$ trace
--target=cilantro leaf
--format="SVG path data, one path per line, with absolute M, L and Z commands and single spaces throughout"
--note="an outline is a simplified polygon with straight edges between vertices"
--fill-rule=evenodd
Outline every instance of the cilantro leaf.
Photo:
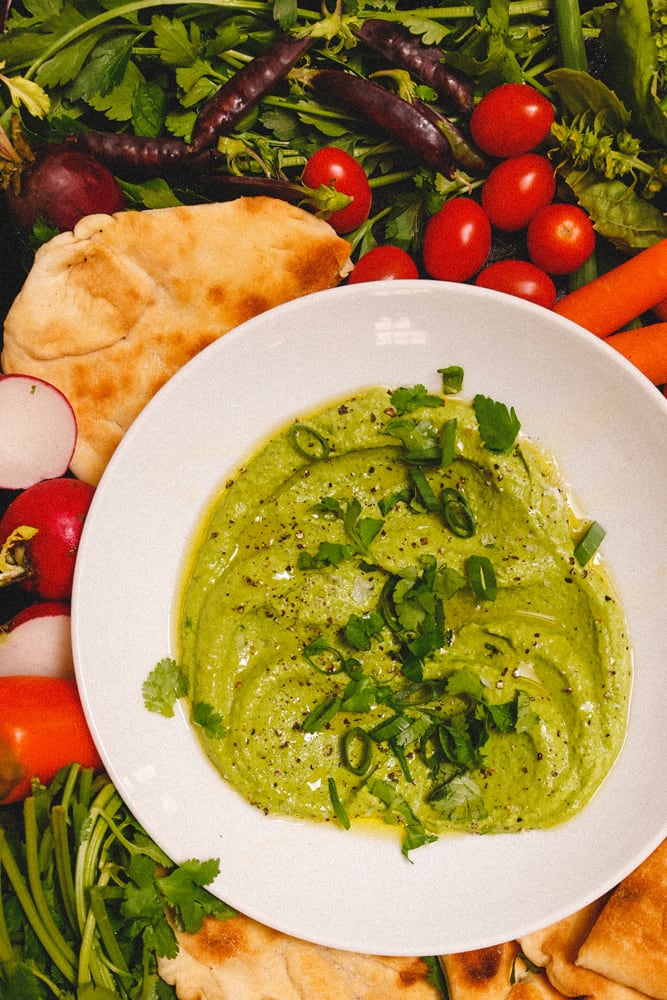
M 174 909 L 179 926 L 188 933 L 195 933 L 200 927 L 205 916 L 210 914 L 230 916 L 233 912 L 227 905 L 212 895 L 205 887 L 215 880 L 219 872 L 220 868 L 218 859 L 210 859 L 204 862 L 192 859 L 184 862 L 167 875 L 156 879 L 156 884 L 162 896 Z
M 413 418 L 401 416 L 389 419 L 380 433 L 395 437 L 403 443 L 404 449 L 403 457 L 406 462 L 428 464 L 440 462 L 442 452 L 439 432 L 431 422 L 425 419 L 417 421 Z
M 327 542 L 322 542 L 314 555 L 306 551 L 300 552 L 298 557 L 297 564 L 300 569 L 317 569 L 327 566 L 334 566 L 351 557 L 354 551 L 352 547 L 346 544 Z
M 422 407 L 427 407 L 434 408 L 444 406 L 444 401 L 440 396 L 429 394 L 423 384 L 417 384 L 411 388 L 399 387 L 391 392 L 391 403 L 397 414 L 403 414 L 411 412 Z
M 371 638 L 379 634 L 385 626 L 383 617 L 377 612 L 373 612 L 363 616 L 352 614 L 344 628 L 344 634 L 348 643 L 357 649 L 366 651 L 371 649 Z
M 220 739 L 224 738 L 226 732 L 225 728 L 222 724 L 222 716 L 210 704 L 203 702 L 195 702 L 192 706 L 191 717 L 191 721 L 200 728 L 204 730 L 206 736 L 212 739 Z
M 491 451 L 504 453 L 511 449 L 515 441 L 521 426 L 513 407 L 509 409 L 506 405 L 481 394 L 476 394 L 472 403 L 473 409 L 478 423 L 480 435 L 486 448 Z
M 173 658 L 164 658 L 158 662 L 142 685 L 142 693 L 145 707 L 150 711 L 158 713 L 168 717 L 173 717 L 175 702 L 189 693 L 189 679 Z

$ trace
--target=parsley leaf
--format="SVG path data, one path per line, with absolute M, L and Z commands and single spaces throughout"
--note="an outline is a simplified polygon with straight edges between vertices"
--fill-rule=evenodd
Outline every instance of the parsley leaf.
M 488 450 L 502 453 L 507 452 L 512 448 L 521 426 L 513 407 L 509 409 L 506 405 L 481 394 L 475 394 L 472 403 L 473 409 L 478 422 L 479 430 L 483 443 Z
M 142 685 L 142 693 L 145 707 L 150 711 L 158 713 L 168 717 L 173 717 L 175 702 L 189 693 L 189 679 L 173 658 L 164 658 L 158 662 Z
M 191 858 L 175 868 L 168 875 L 156 878 L 156 884 L 163 898 L 174 909 L 179 926 L 188 933 L 195 933 L 201 925 L 203 919 L 207 914 L 230 915 L 234 912 L 224 903 L 216 899 L 205 887 L 216 879 L 220 869 L 219 861 L 213 858 L 203 862 Z

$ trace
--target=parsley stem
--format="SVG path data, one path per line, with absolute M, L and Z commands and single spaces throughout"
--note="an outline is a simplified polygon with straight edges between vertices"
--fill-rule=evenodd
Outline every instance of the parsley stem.
M 67 808 L 63 805 L 54 805 L 51 811 L 51 821 L 54 843 L 54 852 L 56 871 L 60 892 L 66 917 L 72 930 L 78 931 L 73 874 L 70 859 L 70 853 L 67 823 Z

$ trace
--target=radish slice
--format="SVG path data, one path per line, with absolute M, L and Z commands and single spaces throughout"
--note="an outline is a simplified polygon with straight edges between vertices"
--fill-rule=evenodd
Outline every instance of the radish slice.
M 19 612 L 0 632 L 0 676 L 27 675 L 36 675 L 56 677 L 72 677 L 74 673 L 72 650 L 70 609 L 68 604 L 60 602 L 43 602 L 31 606 Z
M 42 480 L 62 476 L 68 469 L 77 440 L 77 425 L 73 409 L 63 393 L 48 382 L 24 374 L 11 374 L 0 377 L 0 489 L 24 489 Z

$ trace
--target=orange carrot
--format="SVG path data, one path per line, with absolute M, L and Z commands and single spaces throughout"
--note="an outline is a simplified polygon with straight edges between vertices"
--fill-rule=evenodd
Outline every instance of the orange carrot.
M 667 297 L 667 239 L 663 239 L 637 253 L 614 268 L 561 298 L 554 307 L 554 311 L 601 337 L 606 337 L 657 304 Z
M 643 327 L 630 329 L 616 333 L 608 337 L 605 342 L 609 344 L 617 350 L 640 370 L 655 385 L 662 385 L 667 383 L 667 322 L 663 321 Z

